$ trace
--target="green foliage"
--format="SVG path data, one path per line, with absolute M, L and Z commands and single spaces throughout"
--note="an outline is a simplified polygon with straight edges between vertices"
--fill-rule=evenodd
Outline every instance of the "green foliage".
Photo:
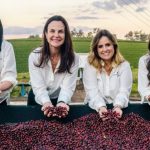
M 133 68 L 137 68 L 138 66 L 138 62 L 140 57 L 148 52 L 147 49 L 147 43 L 143 42 L 137 42 L 133 41 L 135 42 L 124 41 L 120 41 L 119 43 L 119 47 L 120 51 L 125 58 L 126 59 L 128 60 Z
M 17 75 L 17 79 L 18 83 L 24 82 L 22 83 L 28 83 L 30 79 L 29 77 L 29 73 L 28 72 L 26 73 L 18 73 Z M 11 92 L 11 97 L 17 97 L 22 95 L 20 95 L 21 87 L 17 86 L 16 86 L 13 88 L 12 94 Z M 30 88 L 29 86 L 28 88 Z
M 39 47 L 41 44 L 41 39 L 19 39 L 15 40 L 10 40 L 10 41 L 12 44 L 14 48 L 16 58 L 17 70 L 18 73 L 24 72 L 28 72 L 28 57 L 31 51 L 37 47 Z
M 140 96 L 138 92 L 138 69 L 136 68 L 137 69 L 132 69 L 133 78 L 133 82 L 131 94 L 132 97 L 139 97 Z

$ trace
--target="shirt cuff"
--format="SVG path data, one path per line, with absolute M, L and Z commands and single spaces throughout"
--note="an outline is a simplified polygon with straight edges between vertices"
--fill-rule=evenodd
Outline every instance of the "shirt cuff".
M 148 97 L 149 95 L 142 97 L 143 98 L 142 102 L 143 104 L 145 100 L 150 106 L 150 100 L 149 102 Z
M 65 102 L 67 104 L 71 101 L 71 97 L 73 93 L 72 91 L 72 93 L 63 89 L 61 89 L 58 99 L 58 102 L 61 101 Z
M 45 94 L 46 95 L 42 95 L 38 97 L 35 96 L 35 100 L 38 104 L 43 105 L 47 102 L 51 102 L 50 97 L 49 96 Z
M 120 95 L 116 97 L 114 101 L 113 106 L 119 105 L 120 106 L 122 107 L 120 108 L 124 108 L 128 107 L 128 105 L 129 99 L 127 97 Z
M 17 80 L 11 77 L 6 77 L 4 78 L 0 81 L 1 82 L 8 81 L 12 83 L 14 87 L 17 83 Z
M 101 98 L 100 99 L 94 100 L 89 101 L 89 106 L 93 109 L 95 109 L 98 113 L 99 108 L 104 106 L 105 108 L 106 106 L 106 105 L 105 101 Z

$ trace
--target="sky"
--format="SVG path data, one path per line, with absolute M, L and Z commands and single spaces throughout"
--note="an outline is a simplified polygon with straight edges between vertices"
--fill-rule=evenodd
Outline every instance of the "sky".
M 123 38 L 125 34 L 132 30 L 133 31 L 137 31 L 141 30 L 149 35 L 150 31 L 150 0 L 0 0 L 0 18 L 3 24 L 4 28 L 4 33 L 6 38 L 10 37 L 14 38 L 18 36 L 19 37 L 31 34 L 41 34 L 43 27 L 45 23 L 48 18 L 54 15 L 62 15 L 67 21 L 69 25 L 71 30 L 74 28 L 81 29 L 85 32 L 92 31 L 93 28 L 107 29 L 114 34 L 116 34 L 118 38 Z

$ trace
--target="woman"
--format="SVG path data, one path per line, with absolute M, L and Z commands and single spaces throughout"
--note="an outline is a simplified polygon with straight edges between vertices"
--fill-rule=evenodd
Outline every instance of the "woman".
M 150 55 L 149 53 L 147 54 L 143 56 L 139 59 L 138 74 L 138 90 L 141 96 L 142 104 L 145 101 L 147 101 L 150 106 Z M 150 39 L 148 45 L 149 52 L 150 52 Z
M 61 16 L 54 16 L 50 18 L 49 18 L 46 23 L 44 27 L 43 34 L 43 46 L 34 50 L 30 55 L 29 58 L 29 70 L 32 88 L 35 95 L 35 99 L 36 103 L 42 105 L 42 111 L 43 111 L 45 115 L 49 117 L 51 115 L 49 112 L 49 108 L 55 106 L 60 106 L 66 108 L 68 112 L 69 111 L 69 107 L 68 103 L 70 102 L 72 96 L 75 89 L 78 70 L 79 60 L 78 56 L 76 55 L 75 54 L 73 50 L 71 37 L 68 24 L 65 19 Z
M 110 32 L 106 30 L 100 30 L 95 36 L 91 45 L 91 52 L 88 57 L 87 62 L 84 69 L 83 78 L 84 86 L 86 91 L 86 95 L 85 102 L 89 104 L 89 106 L 97 111 L 102 119 L 105 120 L 106 115 L 104 115 L 108 112 L 106 104 L 109 103 L 113 103 L 113 111 L 117 113 L 118 114 L 118 118 L 121 118 L 123 111 L 122 113 L 122 108 L 124 108 L 128 106 L 129 96 L 131 90 L 132 84 L 132 75 L 129 63 L 126 61 L 120 53 L 118 49 L 117 41 L 116 40 Z
M 3 39 L 3 27 L 0 19 L 0 105 L 6 105 L 8 101 L 10 96 L 10 92 L 11 92 L 13 86 L 16 85 L 16 75 L 17 77 L 16 68 L 16 64 L 14 52 L 12 45 L 8 42 L 4 40 Z

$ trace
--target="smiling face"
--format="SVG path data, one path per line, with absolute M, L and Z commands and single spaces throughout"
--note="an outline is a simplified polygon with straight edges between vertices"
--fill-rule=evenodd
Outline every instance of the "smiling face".
M 97 47 L 98 54 L 101 59 L 106 63 L 111 63 L 112 59 L 113 56 L 115 51 L 114 48 L 113 43 L 107 38 L 109 37 L 103 36 L 102 36 L 99 41 Z
M 65 40 L 65 27 L 63 23 L 61 22 L 63 21 L 53 21 L 49 23 L 47 30 L 47 32 L 45 33 L 47 41 L 48 41 L 50 47 L 51 53 L 55 53 L 55 51 L 60 49 L 60 48 L 63 44 Z

